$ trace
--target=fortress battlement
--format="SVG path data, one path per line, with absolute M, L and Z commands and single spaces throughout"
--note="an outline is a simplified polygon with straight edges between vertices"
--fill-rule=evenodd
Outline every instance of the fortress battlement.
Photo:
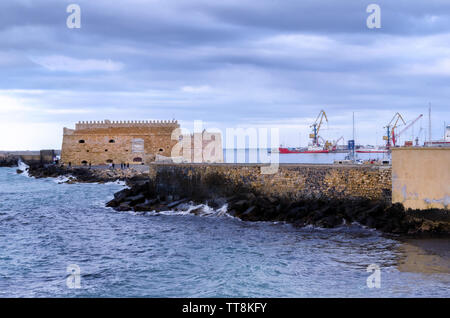
M 105 120 L 101 121 L 80 121 L 75 124 L 75 129 L 63 128 L 63 140 L 61 154 L 61 162 L 75 166 L 118 164 L 124 163 L 138 165 L 148 164 L 162 158 L 180 157 L 187 158 L 186 160 L 199 160 L 189 148 L 198 150 L 203 161 L 203 148 L 208 146 L 209 152 L 206 160 L 223 162 L 223 154 L 220 133 L 209 133 L 205 131 L 190 136 L 191 143 L 187 146 L 184 140 L 181 147 L 173 148 L 182 141 L 177 134 L 180 126 L 177 120 L 148 120 L 116 121 Z M 192 139 L 200 139 L 200 148 Z M 220 145 L 212 149 L 211 143 Z M 183 147 L 187 148 L 186 152 Z M 175 131 L 175 138 L 173 137 Z
M 93 129 L 104 128 L 109 128 L 130 127 L 172 127 L 170 126 L 178 127 L 178 120 L 137 120 L 119 121 L 115 121 L 105 120 L 103 121 L 80 121 L 75 124 L 75 130 Z

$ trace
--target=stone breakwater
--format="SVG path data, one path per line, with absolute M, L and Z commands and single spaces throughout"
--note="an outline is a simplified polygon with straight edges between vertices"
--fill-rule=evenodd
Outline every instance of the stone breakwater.
M 0 155 L 0 167 L 12 167 L 17 166 L 17 165 L 19 158 L 18 156 L 7 154 L 3 155 Z
M 38 178 L 67 176 L 66 183 L 89 182 L 102 183 L 120 180 L 125 181 L 130 188 L 119 191 L 107 205 L 119 211 L 187 211 L 201 215 L 203 207 L 192 209 L 192 204 L 205 204 L 211 208 L 218 209 L 226 205 L 229 215 L 248 221 L 273 221 L 288 222 L 300 227 L 310 225 L 328 228 L 350 224 L 354 222 L 389 233 L 415 236 L 450 236 L 450 218 L 449 211 L 436 209 L 424 210 L 405 210 L 402 204 L 391 204 L 391 172 L 390 167 L 359 166 L 307 165 L 281 165 L 277 174 L 267 175 L 260 174 L 260 165 L 240 164 L 152 164 L 147 173 L 131 169 L 117 169 L 77 167 L 70 168 L 53 165 L 36 165 L 29 166 L 28 172 L 30 176 Z
M 390 204 L 391 192 L 391 170 L 386 167 L 360 166 L 306 165 L 281 165 L 278 173 L 271 175 L 260 175 L 260 165 L 230 164 L 156 164 L 150 166 L 149 179 L 133 182 L 130 189 L 125 189 L 115 194 L 114 198 L 106 205 L 120 211 L 143 211 L 188 210 L 187 202 L 196 203 L 203 203 L 213 208 L 219 208 L 226 204 L 229 215 L 248 221 L 283 221 L 299 226 L 313 225 L 328 228 L 349 224 L 354 222 L 389 233 L 412 235 L 450 235 L 450 218 L 447 210 L 406 211 L 401 204 Z
M 113 182 L 118 180 L 125 181 L 129 186 L 141 180 L 147 181 L 149 177 L 148 173 L 141 172 L 131 168 L 129 169 L 106 169 L 108 168 L 99 169 L 83 167 L 72 167 L 72 168 L 56 165 L 43 165 L 38 164 L 29 166 L 28 171 L 28 175 L 36 178 L 57 177 L 67 177 L 66 183 L 100 183 Z

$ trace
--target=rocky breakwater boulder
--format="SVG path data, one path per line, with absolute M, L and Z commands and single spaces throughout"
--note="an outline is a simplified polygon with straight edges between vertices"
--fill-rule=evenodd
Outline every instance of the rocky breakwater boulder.
M 450 211 L 448 210 L 435 209 L 421 210 L 413 210 L 409 209 L 406 211 L 407 219 L 413 226 L 410 226 L 408 234 L 415 236 L 441 236 L 450 237 Z
M 166 187 L 162 187 L 151 180 L 141 180 L 132 184 L 130 189 L 125 189 L 115 194 L 113 199 L 106 205 L 120 211 L 151 211 L 174 210 L 182 209 L 186 202 L 194 204 L 206 204 L 213 208 L 220 208 L 223 204 L 227 204 L 227 213 L 246 221 L 275 221 L 291 223 L 299 227 L 310 225 L 326 228 L 331 228 L 356 223 L 382 231 L 386 233 L 414 236 L 450 236 L 450 219 L 447 212 L 442 210 L 434 211 L 435 218 L 430 220 L 430 211 L 406 211 L 401 204 L 389 204 L 384 201 L 376 201 L 365 199 L 338 200 L 312 199 L 295 200 L 271 196 L 249 191 L 243 191 L 231 196 L 217 196 L 214 192 L 210 192 L 210 197 L 186 196 L 176 192 L 168 193 Z M 160 192 L 159 188 L 165 190 Z
M 17 166 L 19 157 L 16 156 L 7 154 L 5 155 L 0 155 L 0 167 L 13 167 Z
M 64 183 L 98 183 L 113 182 L 119 180 L 132 182 L 141 179 L 148 179 L 148 174 L 131 169 L 113 169 L 115 170 L 107 169 L 98 169 L 83 167 L 69 167 L 57 165 L 45 165 L 37 164 L 35 165 L 30 165 L 28 171 L 30 176 L 37 178 L 59 177 L 63 176 L 68 178 Z
M 159 211 L 175 209 L 179 206 L 187 202 L 188 198 L 181 198 L 177 195 L 156 195 L 154 184 L 152 182 L 140 179 L 129 180 L 132 188 L 124 189 L 114 194 L 114 198 L 106 204 L 107 207 L 111 207 L 118 211 L 134 211 L 138 212 L 153 211 Z
M 375 201 L 364 199 L 338 200 L 323 200 L 319 199 L 294 201 L 258 195 L 251 193 L 237 195 L 228 202 L 228 213 L 247 221 L 280 221 L 290 223 L 300 227 L 311 225 L 327 228 L 331 228 L 348 224 L 357 223 L 387 233 L 412 236 L 450 236 L 450 216 L 448 210 L 429 210 L 425 211 L 413 210 L 405 210 L 402 204 L 389 204 L 384 201 Z
M 56 165 L 49 165 L 31 164 L 28 169 L 28 172 L 30 176 L 37 178 L 43 178 L 54 177 L 65 176 L 69 175 L 69 170 L 62 166 Z

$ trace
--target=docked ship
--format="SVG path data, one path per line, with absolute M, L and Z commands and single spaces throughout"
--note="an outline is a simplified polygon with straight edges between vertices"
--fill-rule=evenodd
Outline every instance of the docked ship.
M 311 142 L 307 148 L 294 148 L 284 147 L 280 146 L 278 149 L 280 154 L 293 154 L 297 153 L 301 154 L 316 153 L 329 153 L 329 149 L 331 145 L 330 143 L 325 141 L 323 147 L 319 142 L 319 138 L 321 138 L 319 135 L 319 131 L 321 127 L 324 118 L 328 122 L 325 111 L 321 110 L 315 121 L 311 126 L 312 132 L 309 137 L 311 138 Z
M 444 133 L 444 138 L 440 140 L 431 141 L 427 141 L 424 143 L 424 147 L 450 147 L 450 125 L 447 125 L 446 128 L 445 135 Z
M 282 154 L 288 154 L 301 153 L 305 154 L 310 153 L 329 153 L 329 150 L 322 148 L 324 147 L 316 146 L 310 146 L 306 148 L 297 148 L 283 147 L 279 147 L 279 153 Z
M 360 148 L 355 150 L 356 153 L 388 153 L 388 149 L 387 149 L 384 147 L 367 147 L 363 148 Z

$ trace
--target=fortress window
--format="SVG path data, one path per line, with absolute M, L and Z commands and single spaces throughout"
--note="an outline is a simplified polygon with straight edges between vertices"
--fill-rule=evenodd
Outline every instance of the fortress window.
M 141 157 L 137 157 L 133 159 L 133 162 L 142 162 L 142 158 Z
M 164 151 L 162 147 L 161 149 L 160 147 L 159 152 L 163 152 Z
M 116 140 L 113 139 L 109 140 L 109 143 L 115 143 L 115 141 Z
M 80 163 L 83 165 L 87 165 L 87 161 L 85 160 L 84 160 Z
M 85 143 L 85 140 L 79 140 L 79 143 Z
M 107 150 L 109 149 L 105 149 L 105 152 L 109 151 Z
M 89 150 L 86 150 L 86 152 L 89 152 Z
M 113 163 L 113 160 L 111 159 L 106 160 L 107 163 Z

